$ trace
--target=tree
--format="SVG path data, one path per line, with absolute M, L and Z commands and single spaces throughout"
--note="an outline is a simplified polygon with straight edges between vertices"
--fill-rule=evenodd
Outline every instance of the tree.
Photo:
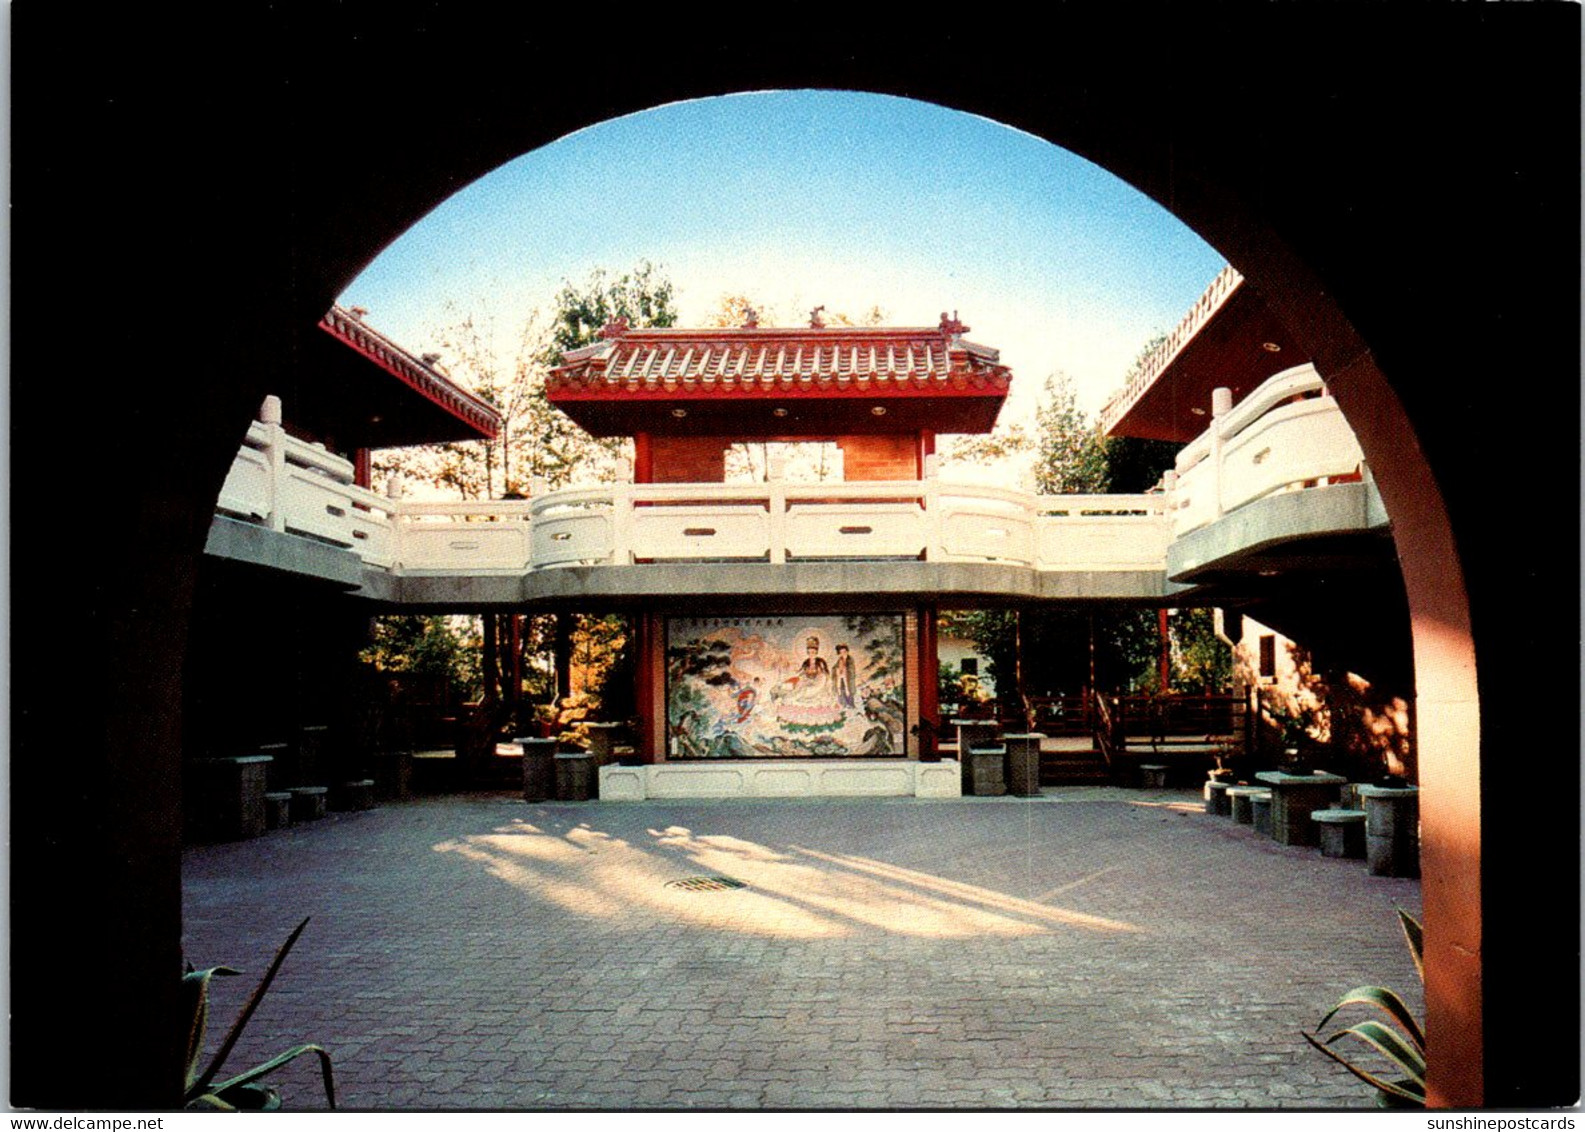
M 661 271 L 647 262 L 613 279 L 597 268 L 579 285 L 564 280 L 548 318 L 530 310 L 514 328 L 509 346 L 501 348 L 494 314 L 452 310 L 453 322 L 440 335 L 447 370 L 499 411 L 503 423 L 496 438 L 376 453 L 375 468 L 384 475 L 426 483 L 470 500 L 525 496 L 536 479 L 555 489 L 577 481 L 613 480 L 623 441 L 595 439 L 549 402 L 545 386 L 547 375 L 568 351 L 594 342 L 609 323 L 624 318 L 631 327 L 671 326 L 676 320 L 674 287 Z M 480 707 L 463 740 L 465 753 L 477 756 L 493 744 L 496 730 L 519 708 L 526 674 L 534 675 L 536 666 L 524 662 L 542 642 L 568 639 L 574 630 L 567 614 L 539 617 L 487 614 L 480 619 L 479 645 Z
M 1104 440 L 1078 404 L 1073 381 L 1067 375 L 1059 373 L 1048 377 L 1044 389 L 1044 399 L 1036 414 L 1037 432 L 1035 439 L 1036 456 L 1035 475 L 1037 489 L 1043 494 L 1098 493 L 1108 490 Z
M 565 281 L 554 299 L 554 316 L 548 349 L 541 354 L 541 361 L 548 365 L 559 365 L 565 353 L 596 342 L 605 326 L 622 319 L 631 327 L 671 327 L 676 321 L 674 284 L 646 260 L 630 271 L 610 280 L 603 269 L 594 269 L 580 287 Z
M 513 329 L 510 344 L 502 348 L 495 314 L 487 312 L 462 312 L 451 306 L 452 323 L 439 334 L 445 370 L 498 410 L 504 422 L 496 439 L 382 451 L 374 457 L 379 472 L 444 488 L 465 499 L 496 498 L 512 493 L 525 494 L 532 480 L 542 479 L 553 489 L 581 479 L 610 480 L 620 442 L 593 438 L 550 404 L 545 391 L 546 376 L 568 351 L 596 341 L 602 329 L 614 319 L 626 319 L 631 327 L 671 326 L 676 319 L 674 287 L 659 269 L 646 262 L 612 280 L 597 268 L 578 286 L 564 280 L 549 317 L 530 310 Z

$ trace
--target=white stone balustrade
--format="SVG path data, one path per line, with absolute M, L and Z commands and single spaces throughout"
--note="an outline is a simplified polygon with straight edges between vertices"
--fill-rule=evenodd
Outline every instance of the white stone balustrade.
M 221 514 L 352 550 L 369 566 L 415 574 L 514 574 L 565 567 L 642 565 L 663 562 L 927 561 L 1012 564 L 1043 571 L 1145 571 L 1162 569 L 1170 542 L 1269 494 L 1356 476 L 1364 468 L 1359 446 L 1312 366 L 1304 366 L 1273 377 L 1182 451 L 1164 489 L 1149 494 L 1040 496 L 1026 491 L 946 483 L 933 476 L 917 481 L 738 484 L 616 484 L 543 493 L 530 500 L 423 502 L 380 496 L 355 485 L 350 462 L 284 434 L 277 405 L 250 428 L 217 502 Z
M 1211 523 L 1231 511 L 1279 491 L 1295 490 L 1365 473 L 1363 453 L 1342 414 L 1313 366 L 1305 365 L 1274 375 L 1230 411 L 1214 419 L 1209 429 L 1182 450 L 1176 460 L 1176 481 L 1168 497 L 1173 537 L 1180 537 Z

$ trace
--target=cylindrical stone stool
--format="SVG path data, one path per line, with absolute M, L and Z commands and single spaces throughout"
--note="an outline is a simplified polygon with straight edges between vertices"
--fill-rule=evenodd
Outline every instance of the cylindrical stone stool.
M 1008 793 L 1004 775 L 1007 750 L 1002 744 L 989 745 L 975 745 L 970 752 L 972 793 L 977 796 L 1000 796 Z
M 1226 791 L 1230 804 L 1231 815 L 1236 823 L 1249 825 L 1253 825 L 1253 815 L 1252 800 L 1254 796 L 1263 794 L 1270 800 L 1270 791 L 1260 787 L 1244 786 L 1233 786 Z
M 1402 877 L 1416 877 L 1420 876 L 1418 830 L 1418 787 L 1395 788 L 1361 785 L 1358 791 L 1365 805 L 1366 823 L 1366 853 L 1370 875 Z
M 593 796 L 593 760 L 587 752 L 557 754 L 554 759 L 555 769 L 556 799 L 560 801 L 589 801 Z
M 1230 803 L 1226 792 L 1232 783 L 1222 780 L 1208 780 L 1204 788 L 1205 813 L 1228 817 L 1231 813 Z
M 1156 764 L 1142 764 L 1140 768 L 1142 780 L 1142 787 L 1148 789 L 1164 789 L 1167 785 L 1168 768 L 1164 765 Z
M 272 830 L 292 825 L 291 809 L 292 794 L 288 791 L 266 793 L 265 801 L 266 828 Z
M 340 783 L 330 795 L 331 809 L 348 812 L 368 811 L 374 807 L 374 791 L 375 783 L 373 779 L 361 779 Z
M 1040 768 L 1040 743 L 1046 736 L 1039 733 L 1004 734 L 1004 743 L 1006 750 L 1006 792 L 1016 796 L 1038 796 L 1040 792 L 1039 776 Z
M 328 788 L 321 786 L 292 787 L 291 815 L 293 822 L 297 823 L 322 819 L 326 816 Z
M 555 791 L 555 751 L 557 740 L 550 738 L 522 737 L 515 740 L 523 749 L 522 766 L 522 784 L 524 801 L 533 803 L 549 800 Z
M 1272 831 L 1271 809 L 1272 803 L 1271 795 L 1268 792 L 1252 796 L 1250 802 L 1253 815 L 1253 820 L 1252 824 L 1255 832 L 1269 837 Z
M 1311 812 L 1311 818 L 1317 825 L 1322 856 L 1338 858 L 1361 858 L 1365 856 L 1365 811 L 1328 809 Z

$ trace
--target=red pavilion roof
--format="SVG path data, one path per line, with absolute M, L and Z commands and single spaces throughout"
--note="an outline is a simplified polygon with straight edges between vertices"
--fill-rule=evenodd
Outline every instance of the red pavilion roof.
M 945 316 L 938 327 L 841 327 L 630 330 L 614 323 L 600 342 L 572 352 L 550 374 L 546 388 L 550 400 L 595 436 L 630 435 L 640 431 L 683 434 L 732 433 L 757 437 L 910 431 L 922 428 L 955 433 L 990 431 L 1012 380 L 996 350 L 964 340 L 964 325 Z
M 418 395 L 422 400 L 413 399 L 410 393 L 395 395 L 389 379 L 382 379 L 378 388 L 366 381 L 360 386 L 358 420 L 351 412 L 338 415 L 347 418 L 337 430 L 352 446 L 379 447 L 496 437 L 502 422 L 497 409 L 435 368 L 435 355 L 415 356 L 363 321 L 361 312 L 335 305 L 321 319 L 319 328 Z M 335 354 L 345 353 L 337 346 Z

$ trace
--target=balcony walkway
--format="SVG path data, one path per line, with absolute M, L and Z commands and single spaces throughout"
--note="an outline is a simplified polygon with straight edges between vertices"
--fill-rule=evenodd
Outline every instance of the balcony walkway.
M 196 965 L 232 964 L 256 975 L 297 920 L 314 918 L 231 1060 L 241 1068 L 300 1040 L 322 1041 L 333 1053 L 342 1103 L 351 1108 L 1238 1108 L 1371 1107 L 1369 1092 L 1299 1038 L 1346 988 L 1370 982 L 1398 988 L 1418 1011 L 1421 992 L 1392 910 L 1419 908 L 1419 882 L 1369 877 L 1363 864 L 1282 846 L 1201 811 L 1193 793 L 1064 788 L 1031 800 L 641 803 L 626 806 L 532 805 L 490 794 L 396 805 L 273 833 L 256 841 L 191 849 L 184 856 L 185 953 Z M 277 1075 L 290 1108 L 323 1104 L 308 1058 Z M 254 981 L 217 979 L 216 1037 Z M 666 882 L 703 875 L 727 875 L 750 883 L 740 891 L 682 892 Z
M 462 610 L 583 603 L 663 605 L 699 594 L 753 604 L 818 596 L 825 604 L 855 601 L 1165 602 L 1208 583 L 1272 573 L 1271 550 L 1287 546 L 1302 558 L 1320 539 L 1333 559 L 1374 543 L 1358 537 L 1390 528 L 1352 432 L 1312 366 L 1277 374 L 1185 448 L 1159 491 L 1136 495 L 1037 495 L 1021 491 L 946 482 L 931 475 L 916 481 L 736 484 L 621 484 L 539 493 L 531 500 L 434 503 L 384 498 L 354 484 L 350 462 L 285 434 L 277 405 L 252 427 L 222 491 L 207 548 L 215 556 L 323 579 L 390 605 Z

